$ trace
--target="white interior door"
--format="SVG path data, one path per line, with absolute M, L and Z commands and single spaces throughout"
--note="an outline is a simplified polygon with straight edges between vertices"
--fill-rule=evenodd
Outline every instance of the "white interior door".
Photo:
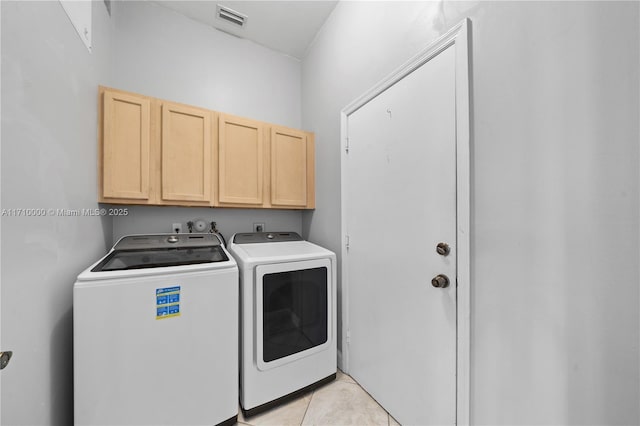
M 1 382 L 2 382 L 1 378 L 2 374 L 0 374 L 0 426 L 2 425 L 2 413 L 1 415 L 2 409 L 1 411 L 2 403 L 2 387 Z M 1 311 L 1 307 L 0 310 L 0 331 L 1 329 L 1 317 L 2 319 Z M 0 334 L 0 348 L 2 348 L 2 344 L 1 333 Z M 1 278 L 0 280 L 0 296 L 2 292 L 1 289 Z M 0 308 L 1 306 L 1 295 L 0 297 Z M 1 235 L 1 230 L 0 232 L 0 237 Z M 1 236 L 0 239 L 1 241 Z M 1 257 L 1 252 L 0 255 Z M 1 264 L 1 259 L 0 262 Z
M 348 238 L 346 285 L 348 293 L 348 371 L 385 409 L 402 424 L 456 424 L 456 278 L 456 62 L 455 45 L 451 45 L 347 117 L 349 149 L 346 159 L 346 231 Z M 438 275 L 447 276 L 450 282 L 449 287 L 434 287 L 431 280 Z M 445 243 L 451 248 L 448 255 L 437 254 L 438 243 Z

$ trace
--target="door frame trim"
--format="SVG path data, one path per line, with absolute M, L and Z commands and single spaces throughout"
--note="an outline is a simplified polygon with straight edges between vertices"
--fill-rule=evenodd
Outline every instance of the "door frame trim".
M 471 223 L 470 150 L 471 140 L 470 89 L 470 74 L 471 21 L 466 18 L 413 57 L 368 91 L 345 107 L 341 112 L 341 233 L 342 240 L 341 251 L 342 310 L 342 351 L 338 351 L 338 364 L 345 372 L 349 373 L 349 308 L 348 258 L 347 205 L 346 193 L 347 185 L 347 159 L 349 146 L 348 135 L 348 117 L 384 91 L 435 57 L 444 50 L 455 45 L 456 53 L 456 96 L 456 168 L 457 264 L 456 383 L 456 425 L 470 425 L 470 368 L 471 328 L 471 243 L 470 239 Z

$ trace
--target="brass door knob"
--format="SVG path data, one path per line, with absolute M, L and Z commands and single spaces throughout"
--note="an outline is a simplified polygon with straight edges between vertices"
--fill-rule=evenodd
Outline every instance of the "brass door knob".
M 10 351 L 3 351 L 1 352 L 0 353 L 0 370 L 4 369 L 8 364 L 14 352 Z
M 439 255 L 446 256 L 450 253 L 450 246 L 446 243 L 441 242 L 437 244 L 436 250 Z
M 444 288 L 448 287 L 450 282 L 447 276 L 442 274 L 439 274 L 431 280 L 432 285 L 437 288 Z

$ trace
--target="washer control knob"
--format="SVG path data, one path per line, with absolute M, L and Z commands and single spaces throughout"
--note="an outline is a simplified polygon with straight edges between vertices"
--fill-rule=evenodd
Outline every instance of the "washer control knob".
M 275 235 L 271 233 L 270 233 L 266 235 L 266 238 L 269 239 L 274 239 L 275 237 Z
M 447 276 L 442 274 L 439 274 L 431 280 L 432 285 L 437 288 L 445 288 L 449 286 L 449 280 Z
M 207 229 L 207 224 L 204 220 L 200 219 L 198 220 L 196 220 L 194 224 L 194 229 L 198 232 L 202 233 L 203 232 Z
M 178 236 L 172 235 L 168 237 L 167 240 L 168 243 L 177 243 L 179 240 Z

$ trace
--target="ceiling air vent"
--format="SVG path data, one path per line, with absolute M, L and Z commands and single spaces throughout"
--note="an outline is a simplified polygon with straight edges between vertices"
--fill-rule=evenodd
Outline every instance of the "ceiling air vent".
M 218 4 L 217 7 L 217 17 L 232 23 L 242 28 L 245 24 L 247 19 L 247 15 L 245 15 L 222 5 Z

